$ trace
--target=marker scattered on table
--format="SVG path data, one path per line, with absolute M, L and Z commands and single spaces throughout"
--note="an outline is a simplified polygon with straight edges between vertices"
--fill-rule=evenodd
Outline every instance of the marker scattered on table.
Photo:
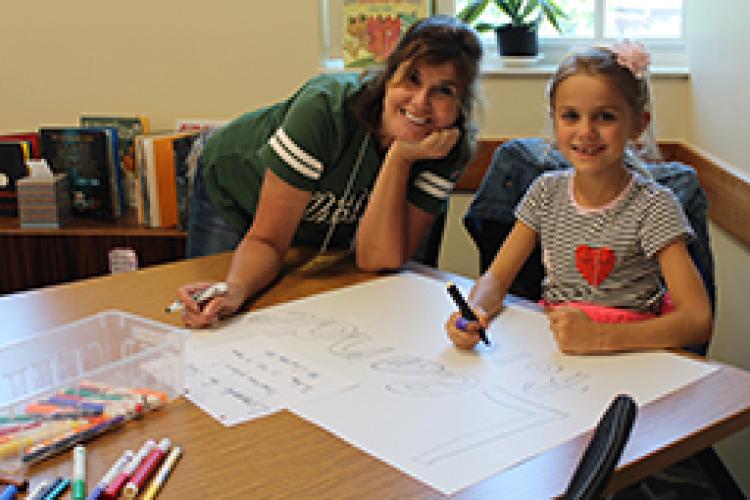
M 174 467 L 175 464 L 181 455 L 182 450 L 180 446 L 174 446 L 156 474 L 153 479 L 149 484 L 142 497 L 142 500 L 150 500 L 154 498 L 165 482 Z
M 207 288 L 196 293 L 191 298 L 196 302 L 200 304 L 204 303 L 217 296 L 225 294 L 228 292 L 228 285 L 224 282 L 217 282 Z M 183 301 L 177 300 L 165 308 L 165 312 L 170 313 L 179 311 L 184 309 Z
M 54 500 L 58 498 L 66 491 L 70 484 L 70 480 L 66 478 L 58 477 L 44 496 L 44 500 Z
M 461 293 L 455 284 L 449 282 L 447 285 L 447 291 L 459 309 L 461 316 L 466 320 L 473 321 L 477 321 L 478 319 L 476 315 L 462 295 Z M 490 345 L 490 342 L 483 327 L 478 332 L 481 339 L 486 345 Z
M 97 484 L 93 491 L 89 495 L 86 500 L 98 500 L 109 484 L 116 478 L 126 465 L 132 458 L 134 454 L 133 451 L 128 449 L 123 453 L 104 475 Z
M 86 448 L 82 445 L 76 445 L 73 451 L 73 474 L 72 497 L 73 500 L 84 500 L 86 496 Z
M 43 498 L 42 493 L 44 490 L 45 492 L 50 483 L 48 480 L 43 480 L 37 484 L 35 488 L 30 491 L 26 498 L 30 500 L 35 500 Z
M 167 437 L 160 441 L 156 447 L 151 450 L 131 476 L 121 492 L 121 497 L 126 499 L 135 498 L 146 482 L 154 473 L 169 450 L 171 442 Z

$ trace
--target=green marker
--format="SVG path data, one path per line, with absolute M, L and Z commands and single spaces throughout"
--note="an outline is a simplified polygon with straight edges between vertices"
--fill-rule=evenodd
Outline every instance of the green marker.
M 86 496 L 86 486 L 85 482 L 86 468 L 86 451 L 84 445 L 76 445 L 73 451 L 73 473 L 72 496 L 73 500 L 85 500 Z

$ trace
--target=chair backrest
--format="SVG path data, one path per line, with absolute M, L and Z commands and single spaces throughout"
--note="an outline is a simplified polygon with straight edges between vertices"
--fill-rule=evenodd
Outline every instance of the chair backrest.
M 586 449 L 562 497 L 565 500 L 591 500 L 600 498 L 605 489 L 620 458 L 630 435 L 637 411 L 637 406 L 634 400 L 628 395 L 618 395 L 610 404 L 597 425 Z
M 486 270 L 515 222 L 515 208 L 530 185 L 536 177 L 547 171 L 572 168 L 568 161 L 543 138 L 525 138 L 507 141 L 497 148 L 479 188 L 462 221 L 479 251 L 481 273 Z M 708 201 L 693 167 L 677 162 L 647 163 L 646 168 L 657 182 L 670 188 L 679 200 L 697 238 L 688 243 L 688 249 L 704 281 L 713 310 L 715 306 L 716 295 L 713 258 L 710 245 L 707 219 Z M 541 298 L 541 285 L 544 273 L 538 245 L 511 286 L 510 293 L 534 300 Z M 699 346 L 687 346 L 691 351 L 704 354 L 708 344 Z

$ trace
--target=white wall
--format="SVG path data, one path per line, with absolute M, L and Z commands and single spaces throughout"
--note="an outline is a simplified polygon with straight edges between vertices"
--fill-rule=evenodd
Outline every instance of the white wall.
M 750 3 L 745 0 L 719 0 L 710 2 L 693 0 L 688 4 L 687 31 L 689 38 L 689 62 L 692 74 L 691 78 L 690 99 L 685 103 L 692 108 L 688 140 L 750 176 L 750 162 L 747 145 L 750 134 L 750 99 L 747 94 L 750 80 L 750 31 L 746 22 L 750 16 Z M 750 281 L 750 251 L 718 227 L 711 225 L 713 246 L 716 262 L 718 293 L 718 306 L 716 328 L 710 351 L 710 356 L 750 370 L 750 334 L 747 315 L 748 285 Z M 746 494 L 750 494 L 750 431 L 746 431 L 721 443 L 717 449 Z

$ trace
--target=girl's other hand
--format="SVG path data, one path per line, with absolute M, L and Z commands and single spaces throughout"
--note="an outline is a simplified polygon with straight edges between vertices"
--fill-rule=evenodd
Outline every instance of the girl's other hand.
M 419 142 L 409 142 L 401 140 L 394 141 L 392 148 L 397 156 L 408 163 L 412 163 L 419 160 L 443 158 L 449 154 L 458 141 L 460 132 L 458 128 L 453 127 L 435 131 L 431 133 Z
M 468 321 L 461 317 L 460 312 L 454 312 L 447 321 L 445 326 L 448 336 L 456 348 L 463 350 L 472 350 L 481 340 L 479 330 L 487 327 L 488 322 L 486 313 L 480 309 L 474 308 L 475 313 L 479 319 L 476 321 Z
M 597 323 L 591 320 L 586 313 L 577 308 L 568 306 L 561 306 L 546 309 L 550 328 L 561 352 L 568 354 L 591 354 L 608 350 L 603 346 L 602 337 L 597 330 Z
M 192 328 L 205 328 L 213 325 L 221 319 L 225 318 L 235 313 L 243 303 L 245 297 L 243 291 L 236 285 L 228 284 L 228 288 L 226 293 L 215 297 L 203 303 L 199 303 L 192 299 L 195 294 L 215 284 L 206 281 L 182 286 L 177 291 L 177 296 L 184 306 L 183 319 L 185 326 Z

